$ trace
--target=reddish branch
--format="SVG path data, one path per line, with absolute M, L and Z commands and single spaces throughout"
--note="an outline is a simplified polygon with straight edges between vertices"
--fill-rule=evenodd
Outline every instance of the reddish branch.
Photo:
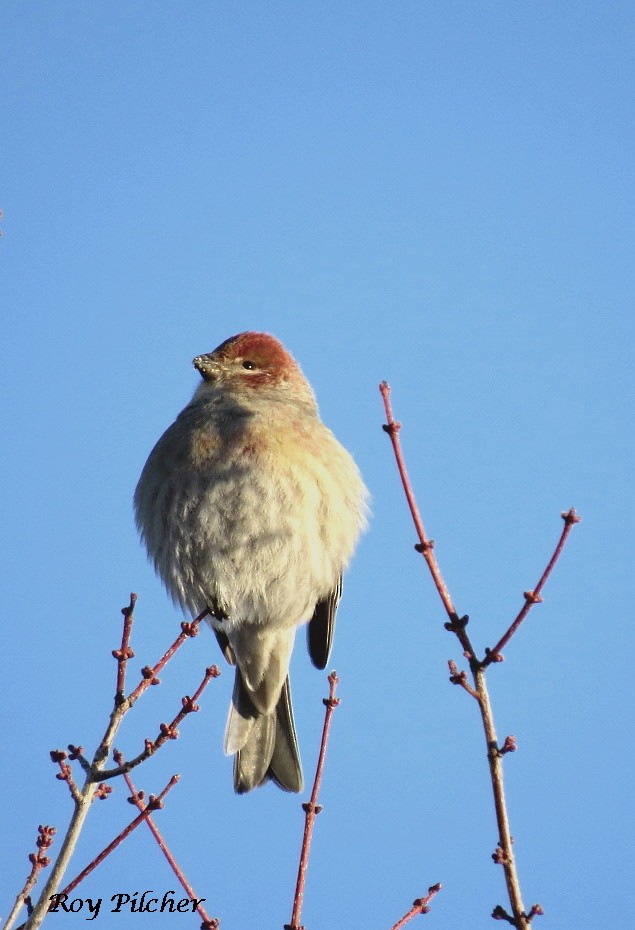
M 150 757 L 166 742 L 171 739 L 176 739 L 180 736 L 178 728 L 187 714 L 196 712 L 200 709 L 196 702 L 199 698 L 210 681 L 220 675 L 220 669 L 214 665 L 207 668 L 203 680 L 192 697 L 186 696 L 182 698 L 182 708 L 170 724 L 160 723 L 160 732 L 154 741 L 146 739 L 144 750 L 131 760 L 113 769 L 103 770 L 98 774 L 102 780 L 107 780 L 129 772 Z
M 305 822 L 291 922 L 284 925 L 284 930 L 303 930 L 300 924 L 305 883 L 311 842 L 316 816 L 321 812 L 322 808 L 317 802 L 324 766 L 332 714 L 340 702 L 335 696 L 336 687 L 339 680 L 334 670 L 328 677 L 330 688 L 328 698 L 323 699 L 326 710 L 320 749 L 312 792 L 309 802 L 302 805 L 305 815 Z
M 128 659 L 133 658 L 134 653 L 129 644 L 132 628 L 134 609 L 137 599 L 137 595 L 133 592 L 130 597 L 130 604 L 121 610 L 124 617 L 124 621 L 121 646 L 119 650 L 113 650 L 112 655 L 118 662 L 118 666 L 115 701 L 120 703 L 124 700 L 126 668 Z
M 572 527 L 581 520 L 572 507 L 569 511 L 561 514 L 565 524 L 553 554 L 538 583 L 534 589 L 524 592 L 525 603 L 515 619 L 493 649 L 487 651 L 482 663 L 483 667 L 502 659 L 502 650 L 519 628 L 533 605 L 542 602 L 541 592 L 563 550 Z
M 14 923 L 23 904 L 27 903 L 31 890 L 36 883 L 40 872 L 50 864 L 50 858 L 45 854 L 52 844 L 56 830 L 53 826 L 42 825 L 38 826 L 38 837 L 36 842 L 37 852 L 28 854 L 31 865 L 31 870 L 22 889 L 17 896 L 13 907 L 2 929 L 8 930 Z
M 428 889 L 428 894 L 426 897 L 417 899 L 413 902 L 413 906 L 390 930 L 401 930 L 411 919 L 420 914 L 427 914 L 430 910 L 429 903 L 436 894 L 440 891 L 442 887 L 441 883 L 437 883 Z
M 197 896 L 167 845 L 153 819 L 149 814 L 145 821 L 156 841 L 171 867 L 176 877 L 191 900 L 196 902 L 196 910 L 202 919 L 201 930 L 217 930 L 219 923 L 218 919 L 209 917 Z M 140 811 L 144 811 L 144 792 L 136 790 L 130 775 L 125 770 L 125 763 L 121 753 L 115 750 L 113 754 L 118 765 L 122 770 L 124 778 L 131 792 L 130 801 L 135 804 Z
M 82 871 L 58 894 L 68 894 L 73 890 L 142 823 L 147 820 L 152 812 L 163 808 L 165 796 L 178 781 L 181 776 L 173 775 L 164 789 L 157 797 L 150 795 L 147 805 L 141 810 L 140 814 L 105 847 Z
M 415 549 L 423 555 L 449 619 L 446 628 L 454 632 L 461 643 L 465 656 L 471 661 L 475 661 L 476 656 L 466 631 L 468 616 L 460 617 L 455 608 L 433 552 L 434 540 L 428 539 L 407 471 L 399 439 L 400 423 L 394 420 L 390 398 L 390 386 L 386 381 L 382 381 L 379 387 L 383 400 L 388 422 L 381 427 L 388 435 L 391 441 L 397 465 L 408 504 L 420 543 L 415 545 Z
M 81 789 L 75 784 L 64 752 L 58 750 L 51 754 L 53 759 L 60 767 L 59 777 L 67 782 L 75 803 L 75 810 L 48 880 L 25 926 L 29 930 L 37 930 L 46 914 L 51 896 L 56 893 L 69 862 L 93 800 L 106 797 L 111 790 L 103 780 L 124 772 L 121 768 L 110 772 L 105 771 L 105 764 L 111 753 L 114 739 L 125 715 L 148 687 L 159 683 L 158 674 L 186 640 L 197 635 L 199 624 L 209 611 L 204 611 L 190 623 L 182 623 L 180 634 L 156 665 L 142 669 L 143 678 L 129 696 L 125 698 L 125 682 L 127 663 L 133 654 L 129 646 L 137 597 L 133 592 L 128 606 L 122 610 L 124 621 L 120 648 L 112 653 L 117 662 L 116 694 L 108 725 L 91 761 L 86 758 L 81 746 L 69 745 L 70 759 L 78 761 L 85 773 L 85 781 Z M 162 724 L 160 734 L 154 742 L 146 741 L 146 747 L 139 757 L 126 764 L 125 771 L 154 753 L 165 742 L 178 736 L 177 728 L 187 714 L 198 710 L 196 702 L 209 681 L 219 673 L 215 666 L 207 670 L 201 684 L 193 696 L 183 698 L 181 709 L 170 725 Z M 65 890 L 67 894 L 84 876 L 88 874 L 154 810 L 161 805 L 162 799 L 174 782 L 175 777 L 157 799 L 151 797 L 148 805 L 130 825 Z
M 445 627 L 456 635 L 469 662 L 474 687 L 467 682 L 467 673 L 459 670 L 454 662 L 449 663 L 452 682 L 464 688 L 478 703 L 485 735 L 499 836 L 499 844 L 493 856 L 494 861 L 502 865 L 512 910 L 511 917 L 499 904 L 492 916 L 507 920 L 519 930 L 527 930 L 534 916 L 542 913 L 541 905 L 534 905 L 528 914 L 524 909 L 513 850 L 505 798 L 502 759 L 504 755 L 516 749 L 515 737 L 508 736 L 501 747 L 498 743 L 491 704 L 485 681 L 485 671 L 491 663 L 501 661 L 501 650 L 517 631 L 534 603 L 540 602 L 542 589 L 563 549 L 572 526 L 580 520 L 574 509 L 562 514 L 565 526 L 555 550 L 535 589 L 525 592 L 525 605 L 493 650 L 487 650 L 483 661 L 478 659 L 466 632 L 467 616 L 460 617 L 455 609 L 433 553 L 433 542 L 428 540 L 407 472 L 399 438 L 400 424 L 393 419 L 389 384 L 384 381 L 379 385 L 388 421 L 383 427 L 390 437 L 405 494 L 419 539 L 415 547 L 424 557 L 449 618 Z
M 59 766 L 60 771 L 56 776 L 57 779 L 66 782 L 72 797 L 76 805 L 81 803 L 81 793 L 76 784 L 73 778 L 71 766 L 65 761 L 68 757 L 67 753 L 63 750 L 54 750 L 50 752 L 50 759 Z
M 154 667 L 145 666 L 142 670 L 143 679 L 126 700 L 131 707 L 148 687 L 159 683 L 158 674 L 170 660 L 187 639 L 198 635 L 198 629 L 201 621 L 210 613 L 209 609 L 205 609 L 191 622 L 181 622 L 181 633 Z

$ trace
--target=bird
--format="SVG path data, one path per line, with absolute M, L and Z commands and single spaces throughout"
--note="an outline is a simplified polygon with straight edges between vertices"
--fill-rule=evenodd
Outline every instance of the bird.
M 367 525 L 369 495 L 354 459 L 322 422 L 313 390 L 295 360 L 278 339 L 268 333 L 248 331 L 230 337 L 213 350 L 192 360 L 202 379 L 189 402 L 157 442 L 147 459 L 134 493 L 135 522 L 150 559 L 175 604 L 194 614 L 206 611 L 224 657 L 236 670 L 224 741 L 225 754 L 233 756 L 234 791 L 241 795 L 271 780 L 285 791 L 301 792 L 303 779 L 289 684 L 289 666 L 297 628 L 306 623 L 308 654 L 317 669 L 324 669 L 329 661 L 344 572 Z

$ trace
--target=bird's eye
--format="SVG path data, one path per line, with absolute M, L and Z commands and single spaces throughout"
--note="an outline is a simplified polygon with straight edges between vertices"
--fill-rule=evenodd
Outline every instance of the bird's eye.
M 254 363 L 252 361 L 248 360 L 244 360 L 242 363 L 242 367 L 247 370 L 252 370 L 256 367 Z

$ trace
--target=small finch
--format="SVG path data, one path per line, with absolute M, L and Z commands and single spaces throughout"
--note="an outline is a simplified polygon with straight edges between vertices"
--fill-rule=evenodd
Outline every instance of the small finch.
M 329 659 L 343 574 L 366 522 L 367 493 L 353 459 L 320 420 L 314 394 L 294 359 L 272 335 L 247 331 L 225 341 L 212 352 L 193 359 L 203 379 L 190 402 L 156 444 L 145 465 L 134 495 L 136 522 L 149 555 L 173 600 L 195 615 L 208 608 L 211 625 L 226 659 L 236 667 L 234 689 L 225 733 L 224 752 L 234 756 L 234 789 L 241 794 L 272 779 L 283 789 L 296 792 L 302 789 L 302 774 L 291 703 L 288 670 L 297 626 L 307 622 L 308 650 L 314 666 L 323 670 Z

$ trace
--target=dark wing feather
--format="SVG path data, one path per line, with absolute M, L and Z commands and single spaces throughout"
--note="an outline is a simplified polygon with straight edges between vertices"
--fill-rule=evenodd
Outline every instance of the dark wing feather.
M 336 612 L 342 592 L 342 580 L 341 575 L 336 586 L 328 596 L 317 603 L 312 617 L 307 628 L 308 650 L 313 664 L 319 669 L 324 669 L 328 663 L 334 635 Z
M 214 632 L 221 650 L 227 662 L 232 665 L 236 665 L 236 658 L 227 636 L 224 632 L 213 627 Z M 227 615 L 215 598 L 212 601 L 210 608 L 213 617 L 222 622 L 227 619 Z
M 236 660 L 234 652 L 230 644 L 227 636 L 224 632 L 214 629 L 214 632 L 221 650 L 228 663 L 232 665 L 236 665 Z

